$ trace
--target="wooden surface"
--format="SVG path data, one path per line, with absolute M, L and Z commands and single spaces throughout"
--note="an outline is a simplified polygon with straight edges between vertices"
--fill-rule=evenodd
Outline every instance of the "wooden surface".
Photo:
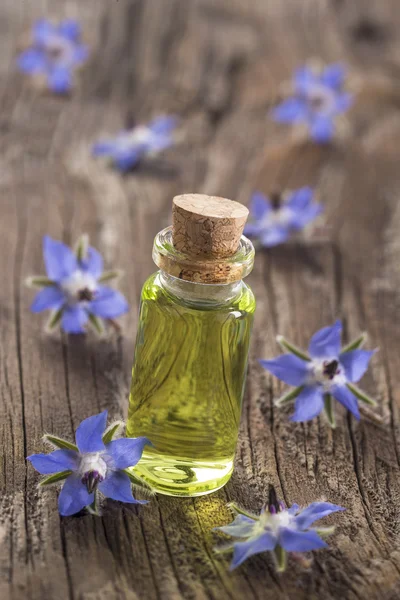
M 286 148 L 289 130 L 266 119 L 267 108 L 276 100 L 278 87 L 302 61 L 312 56 L 349 62 L 356 75 L 369 81 L 385 77 L 396 86 L 400 85 L 400 14 L 398 1 L 326 0 L 110 0 L 3 0 L 0 5 L 0 209 L 0 331 L 0 598 L 5 599 L 75 600 L 230 599 L 396 599 L 400 593 L 400 485 L 399 458 L 400 352 L 400 162 L 400 96 L 368 84 L 350 115 L 354 133 L 351 141 L 331 148 Z M 276 185 L 294 187 L 306 184 L 316 185 L 331 229 L 320 240 L 293 244 L 258 254 L 255 269 L 249 280 L 259 301 L 235 473 L 225 489 L 207 498 L 179 500 L 158 496 L 147 507 L 136 509 L 109 502 L 104 517 L 59 519 L 55 490 L 37 490 L 38 476 L 23 457 L 44 450 L 40 438 L 44 431 L 71 437 L 80 420 L 107 407 L 112 416 L 126 415 L 140 286 L 152 269 L 151 250 L 153 235 L 170 222 L 171 199 L 178 193 L 195 192 L 220 195 L 247 203 L 255 186 L 265 191 Z M 276 334 L 281 333 L 304 347 L 315 330 L 339 317 L 344 319 L 346 340 L 368 328 L 371 347 L 381 347 L 362 386 L 379 400 L 380 424 L 366 418 L 358 424 L 341 410 L 334 433 L 320 419 L 308 424 L 290 424 L 287 412 L 274 410 L 272 401 L 283 388 L 257 365 L 257 358 L 277 355 Z M 25 276 L 43 272 L 41 238 L 46 233 L 69 243 L 86 230 L 108 264 L 126 270 L 122 288 L 132 306 L 124 321 L 124 335 L 100 342 L 79 337 L 45 336 L 42 316 L 29 314 L 32 292 L 24 287 Z M 309 571 L 292 562 L 286 576 L 275 575 L 269 556 L 257 555 L 232 574 L 227 571 L 227 559 L 212 554 L 217 538 L 210 528 L 229 522 L 228 499 L 255 511 L 265 502 L 269 483 L 288 504 L 324 498 L 347 507 L 346 513 L 332 518 L 338 527 L 328 550 L 318 552 Z M 80 91 L 70 100 L 38 96 L 11 66 L 20 36 L 33 19 L 44 15 L 80 17 L 94 51 Z M 89 147 L 98 136 L 118 130 L 130 114 L 141 120 L 165 111 L 183 115 L 185 139 L 153 169 L 147 169 L 123 178 L 90 159 Z

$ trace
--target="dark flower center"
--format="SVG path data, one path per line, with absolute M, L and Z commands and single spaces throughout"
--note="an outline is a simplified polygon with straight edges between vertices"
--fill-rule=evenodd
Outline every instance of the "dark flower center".
M 339 364 L 339 362 L 335 359 L 336 360 L 329 361 L 325 361 L 323 364 L 323 375 L 332 380 L 335 376 L 336 375 L 340 373 L 340 369 L 338 368 Z
M 94 298 L 94 292 L 90 290 L 90 289 L 86 287 L 81 290 L 78 291 L 78 300 L 81 301 L 92 301 Z
M 326 101 L 325 97 L 319 96 L 312 96 L 309 100 L 310 105 L 313 110 L 317 110 L 321 109 L 324 105 Z
M 61 56 L 63 51 L 62 48 L 54 46 L 50 47 L 47 50 L 48 57 L 52 60 L 57 60 Z
M 272 514 L 276 514 L 284 510 L 285 510 L 285 505 L 281 500 L 280 502 L 278 498 L 275 489 L 271 484 L 269 488 L 268 503 L 268 511 Z
M 282 204 L 282 195 L 279 191 L 274 191 L 270 193 L 270 199 L 273 210 L 279 210 Z
M 87 488 L 87 490 L 89 494 L 93 493 L 96 489 L 99 483 L 101 483 L 104 479 L 104 478 L 98 471 L 94 470 L 85 473 L 81 480 L 81 481 Z

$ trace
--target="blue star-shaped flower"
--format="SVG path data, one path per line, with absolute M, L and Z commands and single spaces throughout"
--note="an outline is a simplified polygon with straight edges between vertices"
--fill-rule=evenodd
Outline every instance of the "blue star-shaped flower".
M 109 159 L 121 171 L 126 172 L 132 169 L 144 158 L 150 156 L 154 156 L 173 145 L 174 141 L 174 131 L 178 124 L 178 119 L 173 116 L 161 116 L 154 119 L 146 125 L 138 125 L 130 129 L 121 131 L 115 138 L 98 142 L 93 147 L 92 151 L 95 156 L 103 156 Z
M 47 277 L 31 277 L 28 281 L 31 285 L 42 288 L 35 297 L 31 309 L 35 313 L 50 309 L 54 311 L 49 323 L 51 329 L 61 321 L 61 326 L 66 333 L 83 333 L 88 320 L 100 334 L 102 327 L 102 320 L 106 319 L 111 320 L 128 311 L 129 306 L 123 295 L 118 291 L 102 284 L 118 275 L 118 271 L 103 272 L 103 260 L 100 254 L 93 248 L 87 245 L 87 236 L 82 236 L 75 253 L 67 246 L 61 242 L 53 240 L 49 236 L 45 236 L 43 242 L 43 248 Z
M 335 121 L 337 116 L 345 112 L 350 108 L 353 99 L 352 95 L 343 91 L 345 78 L 345 69 L 343 65 L 337 64 L 327 65 L 321 72 L 316 72 L 310 66 L 305 66 L 296 70 L 293 80 L 294 96 L 285 100 L 272 111 L 272 116 L 275 121 L 283 123 L 303 124 L 307 126 L 311 139 L 318 143 L 327 143 L 333 138 L 335 131 Z
M 81 67 L 88 58 L 88 48 L 81 43 L 81 31 L 78 22 L 74 20 L 64 20 L 58 26 L 45 19 L 36 22 L 32 29 L 32 46 L 20 54 L 17 60 L 17 66 L 23 72 L 35 76 L 41 76 L 45 78 L 48 87 L 53 93 L 62 94 L 70 92 L 74 84 L 74 74 L 77 68 Z
M 291 420 L 299 422 L 311 420 L 324 410 L 330 424 L 333 428 L 335 424 L 333 408 L 331 400 L 332 396 L 353 414 L 356 418 L 360 419 L 358 399 L 372 405 L 377 404 L 357 387 L 353 384 L 359 381 L 367 370 L 369 362 L 376 350 L 370 351 L 359 349 L 366 337 L 362 336 L 341 351 L 341 339 L 342 325 L 339 320 L 333 326 L 324 328 L 315 333 L 310 342 L 308 355 L 295 347 L 279 335 L 278 340 L 282 347 L 291 352 L 270 360 L 260 360 L 261 365 L 285 383 L 296 387 L 276 402 L 278 406 L 295 399 L 295 412 Z
M 246 224 L 244 234 L 259 239 L 262 246 L 267 247 L 271 247 L 286 242 L 293 233 L 302 230 L 318 216 L 322 213 L 323 209 L 322 205 L 314 201 L 314 194 L 312 189 L 308 187 L 304 187 L 289 193 L 285 201 L 281 202 L 279 196 L 275 197 L 273 203 L 270 198 L 259 192 L 254 193 L 251 200 L 250 213 L 250 223 Z
M 70 516 L 95 503 L 95 495 L 98 490 L 103 496 L 123 502 L 143 504 L 147 502 L 137 500 L 132 496 L 131 480 L 125 469 L 135 466 L 141 458 L 144 446 L 151 443 L 146 437 L 112 439 L 112 435 L 108 436 L 106 431 L 107 411 L 81 421 L 76 433 L 76 445 L 56 437 L 48 435 L 44 438 L 60 448 L 49 454 L 34 454 L 27 458 L 40 474 L 52 476 L 45 479 L 42 484 L 51 483 L 64 480 L 58 503 L 59 511 L 62 516 Z
M 267 551 L 272 551 L 277 562 L 278 570 L 283 571 L 286 566 L 286 552 L 306 552 L 327 547 L 326 543 L 319 535 L 328 535 L 333 532 L 333 528 L 311 528 L 310 526 L 316 521 L 335 512 L 346 510 L 342 507 L 328 502 L 314 502 L 302 511 L 296 503 L 287 510 L 281 502 L 278 507 L 272 505 L 267 509 L 263 509 L 259 516 L 247 514 L 238 514 L 235 519 L 230 525 L 216 528 L 217 530 L 238 539 L 224 547 L 224 551 L 232 548 L 234 552 L 230 568 L 232 570 L 241 564 L 252 555 Z M 240 513 L 241 508 L 233 507 Z

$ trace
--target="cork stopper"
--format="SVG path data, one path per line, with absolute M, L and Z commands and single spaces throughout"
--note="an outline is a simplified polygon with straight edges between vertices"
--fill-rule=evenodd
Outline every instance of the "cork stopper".
M 173 244 L 176 249 L 189 257 L 204 258 L 208 261 L 215 259 L 222 259 L 232 256 L 237 252 L 243 231 L 249 212 L 247 208 L 240 203 L 220 197 L 200 194 L 184 194 L 174 197 L 173 202 L 173 217 L 172 236 Z

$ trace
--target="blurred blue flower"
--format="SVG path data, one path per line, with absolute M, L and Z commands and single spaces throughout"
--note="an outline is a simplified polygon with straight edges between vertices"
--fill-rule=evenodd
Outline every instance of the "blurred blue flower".
M 326 543 L 320 536 L 325 536 L 333 533 L 333 528 L 310 528 L 314 522 L 337 511 L 345 511 L 343 507 L 327 502 L 314 502 L 302 511 L 296 503 L 287 510 L 282 503 L 263 508 L 259 516 L 249 514 L 234 505 L 230 505 L 239 513 L 230 525 L 215 528 L 217 530 L 238 539 L 223 547 L 223 551 L 233 549 L 233 559 L 230 566 L 231 571 L 251 556 L 266 551 L 274 552 L 274 557 L 279 571 L 285 570 L 286 564 L 286 552 L 306 552 L 327 547 Z
M 147 501 L 136 500 L 132 495 L 131 480 L 127 469 L 136 465 L 141 458 L 144 446 L 151 443 L 146 437 L 112 439 L 116 429 L 111 426 L 106 431 L 107 411 L 81 421 L 76 433 L 76 445 L 55 436 L 45 435 L 44 439 L 59 449 L 47 454 L 34 454 L 27 458 L 36 470 L 43 475 L 50 475 L 41 482 L 42 485 L 64 481 L 58 503 L 59 511 L 62 516 L 70 516 L 91 505 L 95 506 L 95 496 L 98 490 L 105 497 L 123 502 L 143 504 Z
M 100 141 L 93 146 L 92 151 L 95 156 L 102 156 L 108 158 L 121 171 L 126 172 L 134 168 L 140 161 L 146 157 L 153 156 L 168 148 L 174 144 L 174 132 L 178 124 L 178 119 L 174 116 L 161 116 L 154 119 L 146 125 L 137 125 L 130 129 L 121 131 L 115 138 Z
M 32 286 L 42 288 L 37 294 L 30 309 L 35 313 L 50 309 L 54 311 L 49 322 L 49 329 L 53 328 L 60 322 L 63 330 L 68 333 L 83 333 L 88 322 L 93 326 L 97 333 L 101 333 L 104 319 L 111 320 L 128 311 L 129 306 L 123 295 L 118 291 L 102 284 L 120 275 L 118 271 L 109 271 L 103 272 L 103 260 L 100 254 L 93 248 L 88 245 L 88 238 L 85 234 L 79 241 L 75 253 L 66 245 L 47 236 L 43 240 L 43 253 L 48 277 L 30 277 L 27 282 Z
M 34 24 L 32 30 L 32 46 L 20 54 L 17 60 L 17 66 L 23 72 L 31 75 L 44 77 L 48 88 L 56 94 L 65 94 L 71 91 L 74 84 L 74 72 L 85 63 L 88 57 L 88 48 L 81 43 L 81 31 L 79 23 L 74 20 L 64 20 L 58 26 L 45 19 L 41 19 Z
M 304 353 L 281 336 L 277 338 L 279 345 L 290 352 L 269 360 L 259 360 L 262 366 L 285 383 L 295 387 L 275 403 L 279 406 L 286 403 L 295 400 L 295 412 L 290 420 L 300 422 L 311 420 L 324 410 L 331 427 L 335 426 L 334 410 L 332 404 L 332 396 L 353 414 L 356 418 L 361 419 L 357 399 L 371 405 L 376 405 L 375 401 L 353 384 L 359 381 L 367 370 L 369 362 L 376 350 L 370 351 L 360 349 L 367 336 L 363 334 L 341 351 L 341 340 L 342 324 L 338 319 L 333 326 L 322 328 L 311 339 L 308 350 L 309 354 Z
M 323 209 L 322 205 L 314 201 L 314 194 L 312 189 L 308 187 L 303 187 L 288 194 L 286 199 L 283 203 L 279 195 L 268 197 L 259 192 L 254 193 L 251 200 L 250 213 L 250 221 L 245 227 L 244 233 L 249 236 L 257 238 L 263 247 L 271 247 L 286 242 L 294 232 L 302 230 L 318 216 L 322 213 Z
M 283 123 L 303 124 L 307 126 L 311 139 L 318 143 L 327 143 L 332 139 L 335 133 L 335 125 L 336 117 L 350 109 L 354 96 L 344 91 L 345 74 L 345 67 L 340 64 L 331 64 L 319 72 L 308 66 L 301 67 L 295 71 L 293 82 L 293 96 L 285 100 L 272 111 L 272 116 L 275 121 Z

